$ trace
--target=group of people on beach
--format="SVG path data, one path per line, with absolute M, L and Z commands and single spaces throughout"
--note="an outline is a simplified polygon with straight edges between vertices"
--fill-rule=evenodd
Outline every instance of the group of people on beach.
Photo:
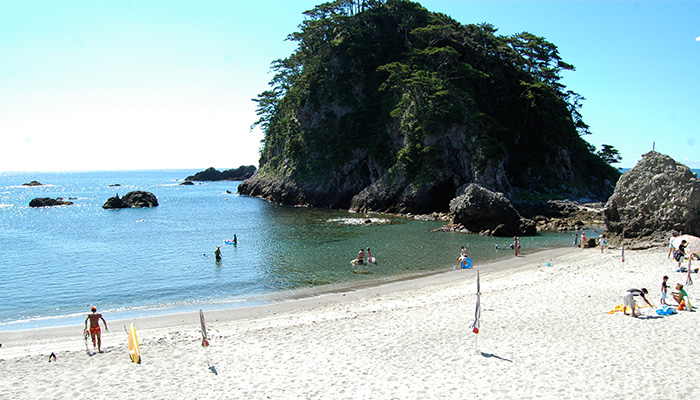
M 677 242 L 674 237 L 671 237 L 669 246 L 668 259 L 673 255 L 674 260 L 678 262 L 678 267 L 677 272 L 686 272 L 681 268 L 682 260 L 688 259 L 688 277 L 685 285 L 693 284 L 690 278 L 691 267 L 690 260 L 695 259 L 700 259 L 697 253 L 687 254 L 688 240 L 681 240 L 676 249 L 675 243 Z M 648 293 L 647 288 L 627 290 L 623 296 L 624 314 L 627 314 L 627 308 L 630 308 L 633 316 L 636 316 L 635 312 L 636 306 L 634 299 L 636 297 L 640 297 L 651 307 L 653 307 L 646 297 Z M 672 292 L 672 296 L 677 305 L 677 311 L 686 310 L 690 311 L 692 307 L 684 285 L 680 283 L 676 283 L 674 292 Z M 660 304 L 665 306 L 669 287 L 668 282 L 669 277 L 664 275 L 662 279 L 661 288 Z M 698 272 L 697 268 L 694 272 Z
M 582 231 L 579 240 L 579 235 L 576 233 L 574 233 L 574 245 L 581 248 L 581 249 L 585 249 L 588 245 L 588 239 L 585 231 Z M 595 240 L 596 245 L 600 247 L 600 251 L 602 254 L 607 246 L 607 240 L 604 233 L 602 233 L 596 237 Z
M 637 307 L 635 297 L 639 297 L 645 301 L 649 307 L 654 307 L 647 298 L 648 291 L 645 287 L 641 289 L 633 288 L 627 290 L 623 295 L 623 304 L 624 308 L 623 313 L 628 316 L 627 311 L 629 307 L 632 316 L 636 317 L 636 309 Z M 684 288 L 684 285 L 677 283 L 675 287 L 676 291 L 671 294 L 677 305 L 677 311 L 686 310 L 690 311 L 691 307 L 688 295 Z M 666 301 L 668 289 L 668 276 L 663 276 L 661 287 L 661 294 L 660 305 L 667 305 Z

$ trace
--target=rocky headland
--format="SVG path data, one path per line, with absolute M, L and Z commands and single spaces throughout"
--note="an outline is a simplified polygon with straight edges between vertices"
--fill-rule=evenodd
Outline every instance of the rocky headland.
M 212 167 L 200 172 L 186 178 L 184 184 L 188 184 L 185 182 L 202 181 L 241 181 L 252 177 L 256 170 L 256 166 L 249 165 L 247 166 L 240 166 L 239 168 L 220 171 Z

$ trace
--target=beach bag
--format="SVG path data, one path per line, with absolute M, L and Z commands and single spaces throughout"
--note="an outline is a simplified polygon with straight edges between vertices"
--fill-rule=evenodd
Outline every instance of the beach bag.
M 680 262 L 682 258 L 682 254 L 679 250 L 675 250 L 673 253 L 673 255 L 674 259 L 678 262 Z

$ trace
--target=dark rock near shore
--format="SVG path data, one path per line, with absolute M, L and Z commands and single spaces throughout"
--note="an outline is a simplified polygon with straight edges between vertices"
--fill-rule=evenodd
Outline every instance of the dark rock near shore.
M 252 177 L 256 170 L 255 166 L 250 165 L 248 166 L 240 166 L 239 168 L 219 171 L 212 167 L 185 178 L 186 181 L 240 181 Z
M 630 239 L 638 245 L 643 247 L 666 244 L 670 235 L 680 233 L 700 235 L 700 180 L 688 167 L 675 161 L 670 157 L 654 151 L 642 155 L 644 156 L 633 169 L 623 174 L 616 186 L 613 194 L 607 202 L 604 210 L 605 224 L 611 237 L 621 240 Z
M 128 193 L 121 198 L 117 195 L 108 199 L 106 203 L 101 207 L 104 209 L 115 209 L 145 207 L 155 207 L 159 205 L 156 196 L 149 192 L 141 191 L 134 191 Z
M 43 184 L 35 180 L 32 181 L 27 183 L 23 183 L 22 186 L 43 186 Z
M 604 204 L 599 202 L 595 203 L 586 203 L 582 204 L 576 201 L 566 200 L 551 200 L 547 201 L 530 202 L 526 203 L 522 202 L 516 204 L 516 208 L 523 217 L 531 219 L 536 222 L 538 231 L 559 231 L 580 230 L 585 229 L 591 226 L 602 226 L 604 222 L 603 212 Z
M 30 201 L 29 206 L 32 207 L 45 207 L 50 206 L 71 205 L 75 203 L 69 201 L 65 201 L 60 197 L 55 199 L 49 198 L 35 198 Z
M 463 194 L 450 201 L 450 211 L 453 215 L 453 223 L 458 224 L 472 232 L 478 232 L 494 236 L 501 236 L 534 235 L 536 231 L 534 221 L 523 218 L 508 199 L 501 193 L 494 192 L 475 184 L 469 184 L 464 190 Z
M 187 181 L 187 180 L 179 184 L 182 185 L 193 185 L 195 184 L 191 181 Z

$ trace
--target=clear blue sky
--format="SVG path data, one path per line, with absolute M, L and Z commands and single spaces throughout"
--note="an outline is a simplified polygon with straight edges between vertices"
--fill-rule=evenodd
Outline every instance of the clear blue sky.
M 232 167 L 257 163 L 262 132 L 249 128 L 256 119 L 254 98 L 268 87 L 270 61 L 290 55 L 295 45 L 284 38 L 296 30 L 304 12 L 322 1 L 290 0 L 223 1 L 191 0 L 94 1 L 0 0 L 0 171 L 28 171 Z M 430 11 L 446 13 L 461 23 L 491 22 L 503 36 L 525 31 L 544 37 L 558 46 L 562 58 L 577 68 L 564 76 L 563 84 L 587 98 L 581 111 L 593 134 L 584 138 L 593 145 L 610 144 L 619 149 L 624 160 L 616 166 L 631 167 L 652 147 L 693 168 L 700 168 L 700 1 L 627 1 L 427 0 L 419 2 Z

